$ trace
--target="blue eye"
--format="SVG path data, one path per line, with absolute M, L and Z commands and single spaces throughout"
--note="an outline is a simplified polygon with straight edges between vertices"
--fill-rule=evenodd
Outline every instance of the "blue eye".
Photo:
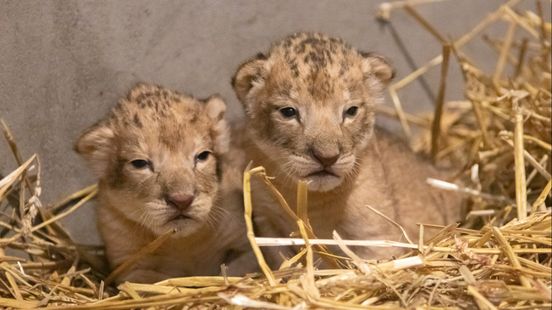
M 211 154 L 211 152 L 209 151 L 204 151 L 196 155 L 196 161 L 204 161 L 208 159 Z
M 137 160 L 133 160 L 130 162 L 133 167 L 137 169 L 143 169 L 151 166 L 151 164 L 148 160 L 138 159 Z
M 286 118 L 290 118 L 298 116 L 297 115 L 297 110 L 291 107 L 285 107 L 280 109 L 279 108 L 279 112 Z
M 356 106 L 352 106 L 348 108 L 345 112 L 346 115 L 351 117 L 355 116 L 358 112 L 358 107 Z

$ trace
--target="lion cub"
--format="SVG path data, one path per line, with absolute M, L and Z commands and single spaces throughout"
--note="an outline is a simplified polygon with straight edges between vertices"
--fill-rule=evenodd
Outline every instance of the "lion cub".
M 410 236 L 417 237 L 417 222 L 437 224 L 452 223 L 458 219 L 458 205 L 450 202 L 446 194 L 430 188 L 425 182 L 427 176 L 437 176 L 437 171 L 410 151 L 407 147 L 384 131 L 374 128 L 374 106 L 382 102 L 384 88 L 393 76 L 393 70 L 383 57 L 358 51 L 339 39 L 315 33 L 296 33 L 274 44 L 267 54 L 260 54 L 241 65 L 233 78 L 232 85 L 246 112 L 247 151 L 255 165 L 263 165 L 267 170 L 267 174 L 275 177 L 274 184 L 289 202 L 295 202 L 297 181 L 306 180 L 308 184 L 309 219 L 316 235 L 321 238 L 331 238 L 334 229 L 343 237 L 351 239 L 400 239 L 400 231 L 386 220 L 369 209 L 369 205 L 395 220 L 408 230 Z M 265 236 L 288 236 L 297 227 L 281 210 L 278 204 L 261 184 L 253 184 L 254 203 L 258 233 Z M 358 252 L 368 258 L 373 258 L 373 248 L 357 248 Z M 273 255 L 272 263 L 279 261 L 278 255 Z
M 114 268 L 159 236 L 171 230 L 178 231 L 156 251 L 142 259 L 128 272 L 120 276 L 116 281 L 155 282 L 173 276 L 212 275 L 219 274 L 221 263 L 230 263 L 229 272 L 236 273 L 243 272 L 238 262 L 246 255 L 248 247 L 241 213 L 242 198 L 239 186 L 233 183 L 232 174 L 240 175 L 241 171 L 235 171 L 225 159 L 229 146 L 229 130 L 224 119 L 225 103 L 216 96 L 203 101 L 157 86 L 141 84 L 131 90 L 127 98 L 120 101 L 107 117 L 84 132 L 75 145 L 76 151 L 86 159 L 99 179 L 99 193 L 98 226 L 106 247 L 106 254 L 110 264 Z

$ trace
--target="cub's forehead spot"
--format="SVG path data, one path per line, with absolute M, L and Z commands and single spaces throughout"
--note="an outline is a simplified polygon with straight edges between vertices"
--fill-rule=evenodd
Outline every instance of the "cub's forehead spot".
M 151 153 L 157 151 L 163 152 L 167 151 L 185 153 L 191 152 L 197 142 L 193 137 L 203 136 L 209 133 L 212 120 L 206 115 L 204 107 L 205 103 L 193 98 L 160 88 L 154 88 L 146 86 L 145 88 L 132 90 L 128 97 L 120 101 L 117 107 L 113 109 L 111 116 L 111 122 L 116 133 L 119 138 L 119 146 L 129 152 Z
M 288 98 L 294 101 L 311 101 L 317 104 L 324 104 L 339 101 L 357 100 L 366 95 L 364 80 L 362 69 L 363 57 L 358 51 L 341 40 L 314 33 L 300 33 L 291 36 L 276 44 L 271 48 L 264 66 L 268 74 L 264 81 L 268 95 L 275 98 Z
M 112 117 L 113 121 L 124 127 L 135 127 L 139 128 L 148 127 L 160 127 L 166 123 L 171 123 L 178 127 L 185 126 L 188 124 L 193 125 L 204 111 L 200 107 L 205 104 L 194 98 L 185 96 L 165 90 L 157 92 L 140 94 L 120 101 L 117 107 L 114 109 Z
M 313 34 L 304 33 L 293 35 L 285 39 L 271 48 L 269 55 L 282 59 L 288 66 L 293 76 L 297 77 L 312 74 L 313 71 L 324 69 L 335 75 L 343 73 L 349 69 L 351 61 L 358 59 L 358 52 L 340 39 L 332 38 L 319 34 Z

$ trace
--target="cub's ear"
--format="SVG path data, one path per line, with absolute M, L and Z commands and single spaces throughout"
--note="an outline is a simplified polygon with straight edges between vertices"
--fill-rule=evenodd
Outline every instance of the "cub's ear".
M 115 135 L 113 131 L 106 122 L 100 122 L 87 129 L 80 137 L 74 145 L 74 150 L 86 160 L 95 174 L 99 177 L 103 176 L 113 155 L 113 142 Z
M 255 86 L 261 86 L 263 83 L 263 74 L 265 70 L 264 67 L 267 58 L 264 54 L 260 53 L 253 58 L 244 63 L 240 66 L 232 79 L 232 85 L 235 92 L 239 100 L 244 104 L 247 110 L 247 97 Z
M 217 95 L 213 95 L 206 100 L 206 104 L 205 108 L 208 116 L 212 119 L 216 121 L 217 121 L 221 120 L 224 116 L 226 109 L 226 104 L 223 99 L 219 96 Z
M 366 77 L 375 76 L 383 85 L 387 85 L 392 80 L 395 75 L 395 71 L 387 60 L 382 56 L 371 53 L 365 52 L 360 52 L 360 55 L 364 58 L 363 60 L 362 69 Z
M 224 116 L 226 109 L 226 105 L 223 99 L 217 95 L 209 97 L 206 101 L 205 109 L 208 117 L 212 119 L 214 124 L 211 130 L 214 141 L 214 149 L 215 153 L 220 154 L 225 153 L 228 151 L 230 140 L 230 130 Z

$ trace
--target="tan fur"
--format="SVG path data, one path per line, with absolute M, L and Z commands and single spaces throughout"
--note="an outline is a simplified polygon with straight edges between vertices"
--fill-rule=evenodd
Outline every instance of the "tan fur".
M 399 230 L 365 206 L 370 205 L 403 225 L 413 238 L 417 235 L 416 223 L 444 224 L 456 221 L 459 212 L 457 203 L 451 204 L 444 194 L 430 188 L 425 182 L 426 177 L 439 175 L 435 169 L 412 153 L 409 149 L 386 132 L 374 128 L 374 105 L 382 102 L 383 90 L 393 75 L 392 67 L 380 56 L 359 52 L 342 41 L 319 34 L 298 33 L 274 44 L 266 56 L 261 54 L 245 63 L 239 68 L 233 80 L 233 86 L 246 111 L 247 121 L 245 132 L 248 136 L 247 151 L 256 165 L 263 165 L 274 179 L 276 186 L 292 205 L 295 201 L 297 180 L 303 179 L 309 182 L 309 213 L 310 221 L 318 237 L 331 238 L 334 229 L 344 238 L 359 239 L 401 239 Z M 256 183 L 253 190 L 257 229 L 262 236 L 286 236 L 296 230 L 295 223 L 290 222 L 261 184 Z M 325 167 L 317 158 L 338 158 L 332 165 Z M 291 107 L 298 113 L 293 117 L 284 116 L 282 110 Z M 375 252 L 365 248 L 357 248 L 358 252 L 371 258 Z M 355 115 L 347 114 L 353 106 L 358 109 Z M 272 255 L 272 263 L 279 261 L 278 255 Z M 291 253 L 280 249 L 285 254 Z
M 219 274 L 221 263 L 231 263 L 230 273 L 244 272 L 239 265 L 232 268 L 232 260 L 248 250 L 242 219 L 240 183 L 232 179 L 237 172 L 227 159 L 229 136 L 229 130 L 224 119 L 225 103 L 218 97 L 200 100 L 157 86 L 141 84 L 131 90 L 127 98 L 121 100 L 108 116 L 86 131 L 77 142 L 75 148 L 88 162 L 99 178 L 99 191 L 98 226 L 105 243 L 107 257 L 112 267 L 118 266 L 130 256 L 165 232 L 172 230 L 179 231 L 155 252 L 142 259 L 127 273 L 120 276 L 117 281 L 154 282 L 172 276 L 209 275 Z M 167 200 L 172 195 L 191 195 L 195 197 L 188 208 L 181 210 Z M 132 165 L 134 160 L 146 160 L 149 164 L 143 168 Z M 206 150 L 211 153 L 202 161 L 196 156 Z

